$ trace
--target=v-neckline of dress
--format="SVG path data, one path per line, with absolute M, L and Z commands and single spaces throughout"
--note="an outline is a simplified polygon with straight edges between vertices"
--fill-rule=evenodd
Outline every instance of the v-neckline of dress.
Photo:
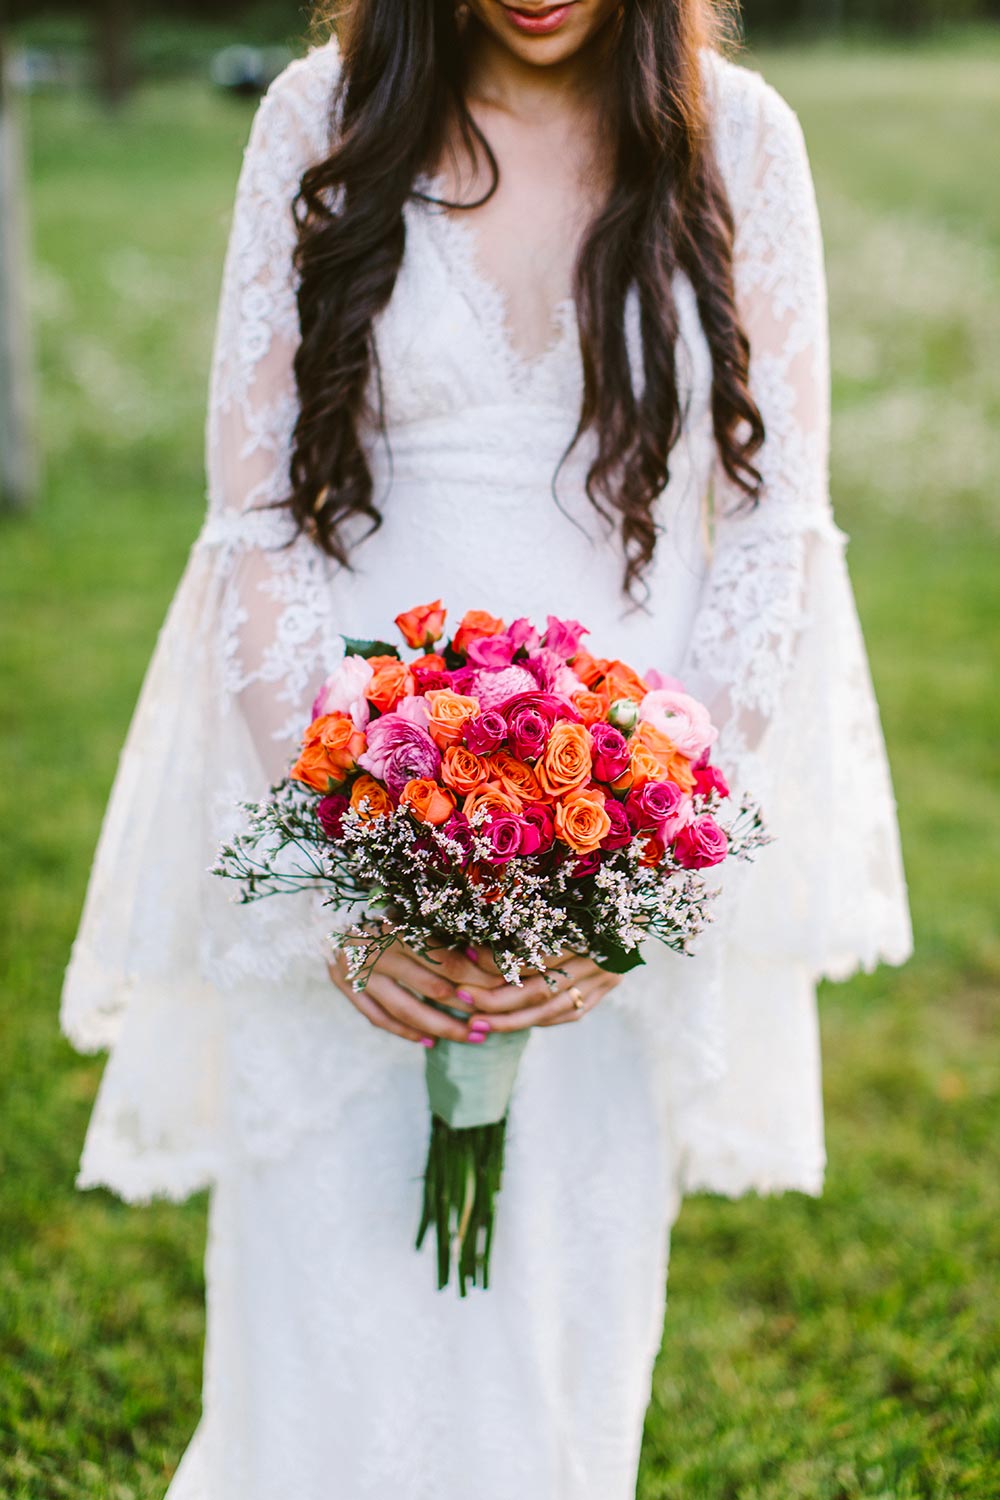
M 433 229 L 438 247 L 460 292 L 479 324 L 490 348 L 514 385 L 527 386 L 574 347 L 577 328 L 575 301 L 570 295 L 555 302 L 551 312 L 549 341 L 538 353 L 526 354 L 514 341 L 511 329 L 509 294 L 497 281 L 483 270 L 478 252 L 478 237 L 472 223 L 457 216 L 460 211 L 449 210 L 433 200 L 442 196 L 445 184 L 442 175 L 422 174 L 413 184 L 416 196 L 410 200 L 422 210 Z

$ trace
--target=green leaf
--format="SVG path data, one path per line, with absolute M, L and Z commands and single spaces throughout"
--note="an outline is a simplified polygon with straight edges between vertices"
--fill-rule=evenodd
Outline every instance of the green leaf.
M 344 637 L 345 654 L 359 656 L 366 659 L 376 656 L 392 656 L 400 660 L 400 650 L 394 645 L 380 640 L 369 640 L 348 638 Z
M 625 974 L 646 963 L 641 952 L 641 945 L 629 950 L 616 945 L 608 945 L 601 954 L 593 956 L 598 966 L 607 972 L 615 974 Z

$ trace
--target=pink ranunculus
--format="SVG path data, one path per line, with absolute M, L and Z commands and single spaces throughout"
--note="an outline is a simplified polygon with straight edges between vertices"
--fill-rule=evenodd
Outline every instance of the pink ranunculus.
M 358 758 L 359 765 L 385 784 L 391 793 L 398 797 L 409 780 L 426 778 L 436 779 L 440 770 L 441 758 L 440 751 L 425 728 L 411 722 L 398 713 L 390 713 L 382 716 L 368 726 L 366 750 Z
M 522 649 L 529 653 L 537 650 L 540 644 L 538 633 L 531 620 L 522 616 L 511 623 L 506 632 L 507 636 L 516 652 Z
M 595 874 L 601 865 L 601 857 L 598 849 L 586 854 L 577 856 L 569 872 L 570 878 L 579 879 Z
M 472 673 L 469 685 L 463 689 L 454 689 L 477 697 L 483 710 L 503 707 L 509 700 L 521 694 L 533 692 L 537 687 L 536 679 L 524 667 L 511 665 L 498 668 L 478 668 Z
M 730 795 L 730 789 L 727 780 L 722 771 L 718 767 L 706 762 L 694 769 L 695 783 L 694 790 L 696 794 L 706 797 L 714 793 L 724 800 Z
M 490 709 L 481 713 L 475 718 L 466 721 L 464 727 L 464 740 L 467 747 L 479 756 L 491 753 L 501 745 L 507 736 L 507 726 L 505 718 L 498 710 Z
M 666 689 L 657 689 L 649 691 L 639 707 L 639 722 L 647 722 L 667 736 L 682 754 L 692 760 L 696 760 L 716 742 L 719 733 L 712 724 L 706 707 L 688 694 Z
M 562 620 L 552 615 L 548 615 L 546 632 L 543 638 L 543 645 L 550 651 L 554 652 L 565 662 L 570 660 L 576 655 L 582 637 L 589 633 L 586 627 L 575 620 Z
M 426 698 L 419 694 L 413 694 L 400 699 L 394 711 L 397 716 L 422 728 L 426 728 L 429 723 L 431 715 L 430 706 Z
M 591 725 L 590 732 L 593 749 L 593 775 L 596 780 L 611 783 L 618 779 L 628 769 L 630 758 L 628 742 L 620 730 L 607 723 L 599 722 Z
M 499 668 L 509 666 L 516 649 L 506 633 L 495 636 L 478 638 L 469 643 L 467 655 L 468 664 L 484 668 Z
M 341 794 L 333 794 L 321 798 L 316 807 L 316 815 L 327 837 L 335 841 L 341 838 L 343 831 L 343 819 L 350 805 L 348 798 Z
M 528 707 L 538 711 L 544 715 L 551 726 L 558 719 L 568 719 L 578 723 L 581 717 L 576 708 L 567 700 L 556 694 L 536 691 L 526 691 L 509 700 L 501 706 L 508 724 L 512 715 Z
M 680 830 L 673 845 L 674 857 L 683 868 L 695 870 L 711 867 L 718 864 L 726 858 L 728 851 L 728 837 L 709 813 L 695 818 Z
M 506 716 L 508 733 L 513 753 L 519 758 L 526 761 L 535 761 L 544 753 L 552 723 L 552 719 L 539 709 L 528 704 L 516 707 Z
M 564 658 L 554 651 L 544 647 L 529 654 L 524 665 L 534 675 L 538 687 L 545 691 L 551 692 L 557 690 L 556 685 L 559 680 L 566 678 L 567 668 Z M 574 672 L 569 675 L 579 684 Z
M 520 853 L 522 837 L 522 820 L 514 814 L 498 813 L 490 816 L 481 831 L 489 843 L 490 850 L 486 857 L 492 865 L 505 864 Z
M 646 782 L 642 789 L 631 791 L 626 799 L 625 806 L 629 820 L 636 831 L 660 833 L 669 820 L 676 818 L 682 806 L 684 793 L 673 781 Z
M 539 840 L 536 853 L 546 853 L 551 849 L 555 840 L 555 828 L 553 814 L 547 805 L 540 803 L 536 803 L 526 806 L 522 815 L 522 822 L 532 825 L 538 829 Z
M 653 668 L 647 671 L 643 680 L 650 690 L 666 690 L 683 693 L 685 691 L 683 683 L 678 679 L 666 675 Z
M 357 655 L 346 655 L 327 678 L 318 692 L 312 707 L 312 716 L 314 720 L 324 715 L 339 712 L 349 714 L 357 729 L 366 729 L 370 714 L 370 708 L 364 694 L 373 674 L 373 669 L 367 660 Z
M 605 800 L 605 812 L 611 821 L 611 829 L 601 843 L 601 848 L 611 851 L 623 848 L 632 842 L 633 830 L 624 806 L 618 801 L 610 797 Z

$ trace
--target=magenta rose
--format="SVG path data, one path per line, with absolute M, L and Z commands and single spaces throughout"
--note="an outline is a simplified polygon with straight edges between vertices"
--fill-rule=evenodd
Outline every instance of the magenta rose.
M 631 843 L 633 836 L 633 830 L 624 806 L 612 798 L 607 798 L 605 802 L 605 812 L 611 821 L 611 828 L 601 843 L 601 848 L 610 851 L 621 849 Z
M 460 868 L 465 869 L 472 860 L 474 853 L 474 836 L 472 828 L 466 816 L 462 813 L 456 811 L 440 828 L 440 832 L 444 834 L 453 842 L 460 846 L 462 852 L 458 861 Z
M 730 794 L 730 789 L 727 781 L 722 771 L 716 766 L 706 763 L 694 769 L 695 780 L 694 793 L 706 797 L 714 792 L 721 798 L 726 799 Z
M 548 806 L 538 803 L 527 806 L 524 810 L 522 816 L 522 822 L 534 826 L 538 831 L 538 842 L 536 850 L 530 852 L 546 853 L 551 849 L 555 840 L 555 829 L 553 816 Z
M 505 632 L 495 636 L 474 639 L 468 646 L 467 657 L 468 664 L 484 668 L 499 668 L 509 666 L 513 658 L 515 647 Z
M 522 820 L 514 814 L 499 813 L 491 816 L 482 829 L 482 833 L 488 842 L 490 847 L 487 858 L 490 863 L 497 865 L 506 863 L 521 852 L 522 832 Z
M 346 795 L 334 794 L 322 797 L 316 807 L 316 815 L 327 837 L 335 841 L 341 838 L 343 831 L 343 820 L 350 804 Z
M 600 867 L 601 859 L 600 852 L 596 850 L 577 857 L 568 873 L 571 879 L 579 879 L 595 874 Z
M 536 761 L 542 754 L 547 744 L 552 722 L 551 717 L 529 704 L 516 707 L 506 715 L 508 734 L 514 754 L 524 761 Z
M 521 617 L 512 622 L 505 633 L 515 652 L 523 650 L 529 653 L 537 649 L 540 643 L 538 632 L 530 620 L 525 617 Z
M 670 819 L 676 817 L 683 801 L 683 793 L 677 785 L 671 782 L 648 782 L 641 789 L 630 792 L 625 803 L 626 812 L 635 831 L 649 832 L 659 832 Z
M 695 870 L 706 868 L 716 865 L 726 858 L 728 851 L 728 837 L 710 814 L 703 814 L 682 828 L 673 845 L 674 857 L 683 868 Z
M 544 692 L 527 691 L 516 696 L 503 705 L 503 712 L 508 724 L 514 714 L 528 708 L 538 712 L 545 718 L 550 729 L 557 719 L 563 718 L 579 722 L 580 714 L 569 701 L 555 694 Z
M 464 738 L 466 746 L 477 755 L 485 755 L 493 752 L 503 743 L 507 734 L 507 723 L 500 711 L 491 709 L 479 714 L 476 718 L 466 721 L 464 728 Z
M 441 762 L 440 751 L 426 729 L 394 712 L 382 716 L 369 725 L 367 733 L 367 748 L 358 758 L 358 765 L 383 782 L 394 796 L 398 797 L 409 780 L 424 778 L 437 779 Z
M 596 780 L 610 782 L 616 781 L 629 767 L 629 748 L 624 734 L 617 728 L 607 723 L 600 722 L 591 726 L 590 733 L 593 749 L 593 774 Z
M 543 645 L 549 650 L 555 653 L 565 662 L 571 660 L 577 653 L 581 638 L 588 633 L 587 628 L 575 620 L 561 620 L 554 616 L 548 614 L 546 631 L 543 640 Z
M 452 687 L 452 674 L 443 668 L 443 663 L 440 669 L 427 666 L 417 667 L 412 669 L 417 695 L 423 695 L 432 691 Z

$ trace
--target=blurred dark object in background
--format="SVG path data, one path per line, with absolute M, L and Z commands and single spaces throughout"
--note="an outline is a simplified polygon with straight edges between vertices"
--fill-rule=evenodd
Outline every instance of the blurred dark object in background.
M 260 48 L 242 44 L 234 44 L 220 50 L 212 60 L 211 77 L 216 86 L 239 95 L 254 97 L 261 95 L 287 65 L 292 55 L 290 49 L 283 47 Z

